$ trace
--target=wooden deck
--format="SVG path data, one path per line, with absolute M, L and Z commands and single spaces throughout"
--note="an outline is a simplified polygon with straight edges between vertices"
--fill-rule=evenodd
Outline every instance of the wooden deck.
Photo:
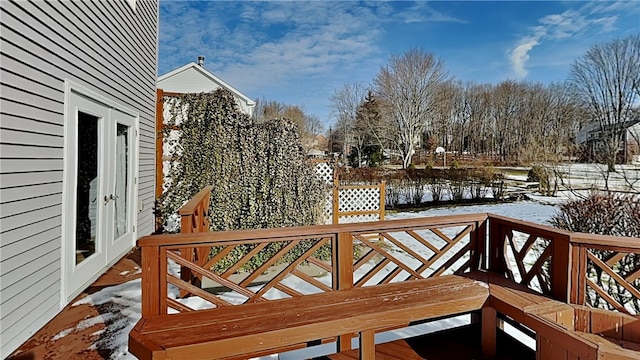
M 503 332 L 498 333 L 498 352 L 495 357 L 488 357 L 482 354 L 480 339 L 481 328 L 478 323 L 453 329 L 446 330 L 432 334 L 380 344 L 376 346 L 375 360 L 486 360 L 490 359 L 497 360 L 535 360 L 535 351 L 527 347 Z M 358 359 L 359 354 L 357 348 L 344 353 L 317 358 L 313 360 L 349 360 Z
M 208 191 L 203 191 L 181 210 L 183 234 L 149 236 L 138 241 L 143 253 L 142 319 L 130 335 L 130 351 L 143 358 L 169 358 L 189 355 L 204 358 L 238 359 L 292 349 L 321 341 L 336 341 L 340 354 L 332 355 L 331 359 L 355 357 L 350 338 L 359 333 L 361 351 L 356 351 L 359 359 L 385 358 L 395 350 L 409 356 L 432 359 L 441 350 L 465 356 L 467 347 L 440 339 L 425 348 L 421 347 L 429 337 L 373 347 L 376 332 L 404 326 L 409 322 L 480 311 L 481 329 L 479 338 L 481 355 L 488 359 L 509 355 L 497 329 L 500 316 L 533 330 L 537 345 L 535 359 L 640 359 L 640 319 L 636 314 L 640 296 L 640 239 L 574 233 L 491 214 L 480 214 L 308 227 L 217 232 L 206 232 Z M 453 297 L 440 299 L 437 307 L 426 297 L 417 297 L 409 308 L 379 307 L 386 291 L 421 284 L 425 292 L 435 291 L 431 286 L 463 275 L 483 284 L 490 294 L 482 304 L 456 310 L 455 287 L 446 287 Z M 203 310 L 189 306 L 191 296 L 212 305 L 213 310 Z M 302 266 L 310 266 L 327 276 L 321 279 L 304 272 Z M 612 311 L 590 309 L 595 300 Z M 223 292 L 212 292 L 203 287 L 204 280 Z M 478 359 L 477 347 L 468 355 Z M 180 267 L 180 275 L 169 270 Z M 251 345 L 242 350 L 249 339 Z

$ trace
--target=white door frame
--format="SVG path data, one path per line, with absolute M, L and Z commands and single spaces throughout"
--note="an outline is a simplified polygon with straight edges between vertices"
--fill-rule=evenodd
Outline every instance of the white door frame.
M 97 93 L 68 79 L 65 79 L 64 134 L 64 167 L 62 205 L 61 275 L 61 307 L 64 306 L 94 281 L 123 255 L 134 246 L 137 235 L 138 177 L 139 146 L 138 142 L 139 124 L 139 114 Z M 105 219 L 114 214 L 101 200 L 106 195 L 104 190 L 113 185 L 113 180 L 100 172 L 102 168 L 111 171 L 115 168 L 115 157 L 106 149 L 115 149 L 115 136 L 107 137 L 103 136 L 114 132 L 118 122 L 128 125 L 132 128 L 130 155 L 131 161 L 128 168 L 132 185 L 127 202 L 127 213 L 131 231 L 119 239 L 108 239 L 113 236 L 113 229 L 98 225 L 96 238 L 101 237 L 103 241 L 96 243 L 96 252 L 86 260 L 77 265 L 75 260 L 76 194 L 78 164 L 76 155 L 78 126 L 77 119 L 78 105 L 84 112 L 105 118 L 99 126 L 99 134 L 104 135 L 98 140 L 104 143 L 98 149 L 98 160 L 109 162 L 99 164 L 98 211 L 99 216 Z

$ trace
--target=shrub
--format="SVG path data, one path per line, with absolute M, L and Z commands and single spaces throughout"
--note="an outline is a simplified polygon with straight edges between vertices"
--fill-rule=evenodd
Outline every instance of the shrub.
M 539 182 L 539 189 L 542 194 L 551 196 L 555 195 L 557 188 L 557 184 L 554 182 L 552 185 L 553 176 L 553 172 L 548 168 L 542 165 L 536 164 L 529 170 L 527 178 L 528 182 Z
M 562 229 L 571 231 L 606 235 L 619 236 L 640 237 L 640 203 L 637 195 L 621 195 L 594 193 L 584 199 L 580 199 L 569 201 L 561 205 L 558 213 L 553 216 L 551 220 L 552 225 Z
M 594 193 L 586 198 L 570 201 L 560 206 L 559 212 L 552 217 L 551 222 L 554 226 L 570 231 L 618 236 L 640 237 L 640 200 L 638 195 L 619 195 Z M 587 276 L 617 302 L 635 309 L 636 313 L 640 313 L 640 301 L 629 293 L 625 287 L 612 279 L 612 277 L 590 261 L 587 261 Z M 617 260 L 614 266 L 615 272 L 623 278 L 628 279 L 635 288 L 640 288 L 640 279 L 634 276 L 640 264 L 640 254 L 634 253 L 629 253 Z M 587 303 L 594 307 L 613 309 L 599 294 L 592 290 L 588 290 Z M 593 254 L 601 260 L 606 261 L 614 255 L 614 251 L 590 250 Z

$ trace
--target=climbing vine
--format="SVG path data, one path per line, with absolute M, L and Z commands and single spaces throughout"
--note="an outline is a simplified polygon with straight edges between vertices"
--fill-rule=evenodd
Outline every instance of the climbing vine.
M 256 124 L 246 115 L 240 112 L 232 93 L 222 88 L 209 93 L 186 94 L 179 96 L 165 96 L 165 150 L 165 154 L 171 159 L 165 181 L 165 191 L 159 200 L 158 209 L 166 230 L 170 232 L 180 231 L 176 212 L 183 204 L 205 186 L 213 185 L 210 206 L 211 230 L 217 231 L 222 230 L 264 228 L 317 224 L 321 220 L 324 196 L 323 189 L 306 160 L 296 125 L 286 119 L 278 119 Z

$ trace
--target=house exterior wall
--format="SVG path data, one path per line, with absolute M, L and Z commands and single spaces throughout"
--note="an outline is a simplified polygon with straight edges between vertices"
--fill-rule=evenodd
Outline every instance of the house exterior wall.
M 167 92 L 190 93 L 210 92 L 223 86 L 206 77 L 199 71 L 192 67 L 172 76 L 159 80 L 157 87 Z M 256 103 L 249 104 L 246 100 L 234 95 L 235 98 L 242 111 L 251 117 Z
M 62 208 L 64 186 L 65 142 L 65 80 L 71 81 L 139 114 L 139 156 L 138 165 L 137 238 L 153 231 L 155 131 L 155 94 L 157 74 L 158 0 L 100 1 L 2 1 L 0 5 L 2 35 L 0 65 L 0 107 L 1 111 L 0 152 L 0 358 L 6 357 L 57 314 L 66 303 L 63 292 L 62 255 Z

